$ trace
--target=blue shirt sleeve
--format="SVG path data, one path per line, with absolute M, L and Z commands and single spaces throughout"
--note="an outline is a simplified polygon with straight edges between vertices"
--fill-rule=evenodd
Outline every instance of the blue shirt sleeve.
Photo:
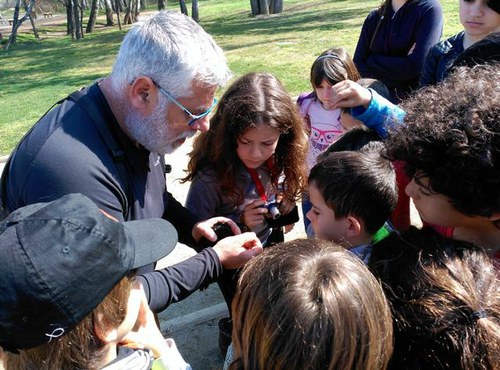
M 351 109 L 351 113 L 352 117 L 362 122 L 367 127 L 376 131 L 383 138 L 387 137 L 387 127 L 394 124 L 402 124 L 405 115 L 405 111 L 381 96 L 373 90 L 369 89 L 372 95 L 372 98 L 369 105 L 366 109 L 362 106 L 355 107 Z

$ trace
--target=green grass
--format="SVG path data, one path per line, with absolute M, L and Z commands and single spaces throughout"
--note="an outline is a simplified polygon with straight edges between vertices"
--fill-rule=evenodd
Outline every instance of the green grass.
M 378 6 L 381 0 L 285 0 L 283 13 L 267 17 L 251 17 L 249 0 L 201 0 L 199 4 L 201 24 L 214 37 L 225 52 L 231 69 L 236 77 L 251 71 L 268 71 L 281 79 L 292 95 L 309 89 L 308 75 L 310 66 L 315 57 L 324 50 L 331 47 L 345 47 L 352 56 L 363 21 L 370 10 Z M 28 129 L 52 104 L 72 91 L 106 75 L 110 69 L 126 29 L 98 27 L 93 33 L 76 42 L 63 35 L 65 26 L 40 29 L 42 40 L 37 40 L 28 32 L 19 34 L 18 42 L 7 51 L 0 51 L 0 154 L 8 154 Z M 458 17 L 458 2 L 454 0 L 441 0 L 446 21 L 443 37 L 448 37 L 461 29 Z M 169 8 L 178 9 L 177 2 L 169 1 Z

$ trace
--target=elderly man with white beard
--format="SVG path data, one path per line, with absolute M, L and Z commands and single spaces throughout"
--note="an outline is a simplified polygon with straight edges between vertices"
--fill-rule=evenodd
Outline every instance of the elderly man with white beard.
M 212 228 L 218 222 L 228 223 L 235 234 L 241 233 L 235 223 L 225 218 L 215 218 L 200 222 L 166 190 L 164 155 L 172 152 L 198 131 L 208 131 L 209 125 L 208 116 L 216 104 L 215 91 L 231 77 L 224 54 L 212 38 L 197 23 L 177 12 L 160 12 L 144 21 L 133 25 L 123 41 L 110 75 L 83 89 L 71 94 L 43 116 L 20 142 L 11 156 L 2 176 L 1 203 L 5 214 L 30 204 L 51 201 L 70 193 L 82 193 L 94 201 L 102 211 L 119 221 L 164 218 L 173 224 L 179 236 L 179 241 L 193 247 L 204 237 L 214 242 L 217 238 Z M 199 287 L 217 279 L 223 268 L 237 268 L 262 249 L 255 235 L 243 234 L 236 241 L 205 249 L 173 270 L 167 270 L 155 279 L 142 281 L 147 285 L 150 280 L 153 285 L 164 284 L 170 289 L 157 305 L 156 310 L 184 297 Z M 154 268 L 150 266 L 142 274 Z

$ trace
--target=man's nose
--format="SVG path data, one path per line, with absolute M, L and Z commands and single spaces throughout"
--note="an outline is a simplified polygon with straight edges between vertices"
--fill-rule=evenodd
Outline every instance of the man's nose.
M 210 127 L 210 121 L 208 116 L 205 116 L 195 121 L 190 127 L 195 130 L 200 130 L 198 131 L 204 132 L 208 131 Z

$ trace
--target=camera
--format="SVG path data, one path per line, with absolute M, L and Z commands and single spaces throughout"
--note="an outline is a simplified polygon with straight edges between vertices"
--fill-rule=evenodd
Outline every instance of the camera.
M 215 242 L 211 242 L 211 241 L 203 237 L 198 243 L 198 248 L 202 249 L 213 246 L 218 242 L 223 239 L 229 236 L 233 236 L 234 234 L 231 228 L 228 224 L 220 222 L 215 224 L 212 228 L 216 234 L 217 235 L 217 239 Z
M 279 203 L 275 200 L 273 201 L 268 203 L 264 206 L 267 208 L 268 212 L 266 216 L 271 219 L 275 220 L 281 216 L 281 213 L 279 209 Z

